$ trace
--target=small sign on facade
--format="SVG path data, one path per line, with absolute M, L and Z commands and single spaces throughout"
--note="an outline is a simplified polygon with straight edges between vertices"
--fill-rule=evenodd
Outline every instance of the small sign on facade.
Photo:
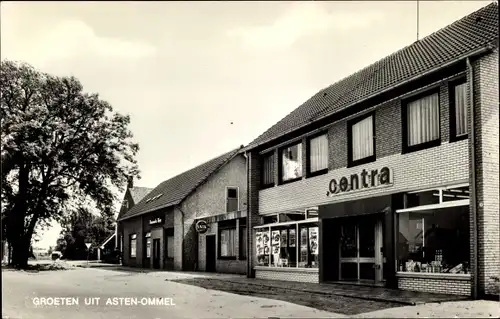
M 90 248 L 91 244 L 92 243 L 85 243 L 85 244 L 88 250 Z
M 153 225 L 162 224 L 163 222 L 163 221 L 161 217 L 157 217 L 157 218 L 149 220 L 149 225 Z
M 206 221 L 204 220 L 200 220 L 196 223 L 195 227 L 197 232 L 201 234 L 206 233 L 208 229 L 208 225 Z

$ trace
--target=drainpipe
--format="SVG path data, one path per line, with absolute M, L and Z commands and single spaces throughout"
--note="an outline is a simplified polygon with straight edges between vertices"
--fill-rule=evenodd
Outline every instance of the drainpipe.
M 183 268 L 180 270 L 184 270 L 184 263 L 185 265 L 184 256 L 184 225 L 185 215 L 179 205 L 176 206 L 176 207 L 181 213 L 181 218 L 182 216 L 181 223 L 182 227 L 181 228 L 181 235 L 182 237 L 181 246 L 182 252 L 181 250 L 182 262 L 181 266 Z M 175 219 L 175 214 L 174 216 L 174 221 Z M 175 223 L 174 224 L 175 226 Z M 174 231 L 175 233 L 175 230 Z
M 252 227 L 251 219 L 250 202 L 250 174 L 249 157 L 247 152 L 245 151 L 243 154 L 246 160 L 246 168 L 247 190 L 246 195 L 247 207 L 247 263 L 247 278 L 252 278 L 252 260 L 253 256 L 251 247 Z
M 469 144 L 471 156 L 470 158 L 471 164 L 471 193 L 472 215 L 473 245 L 473 266 L 474 271 L 473 276 L 473 283 L 472 296 L 474 300 L 478 298 L 479 273 L 478 268 L 478 245 L 477 204 L 476 174 L 475 139 L 475 124 L 474 89 L 474 74 L 470 60 L 468 57 L 466 61 L 469 80 L 469 87 L 470 113 L 469 121 L 470 127 L 470 135 Z

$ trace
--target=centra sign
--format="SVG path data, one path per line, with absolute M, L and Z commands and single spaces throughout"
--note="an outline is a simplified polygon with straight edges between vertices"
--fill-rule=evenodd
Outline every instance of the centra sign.
M 386 185 L 392 185 L 392 172 L 390 168 L 386 167 L 382 167 L 379 172 L 377 169 L 372 170 L 368 170 L 364 169 L 358 174 L 353 174 L 348 177 L 345 176 L 340 178 L 340 180 L 334 179 L 330 180 L 328 189 L 327 196 L 333 195 L 341 193 L 376 187 Z
M 206 233 L 208 229 L 208 225 L 206 221 L 204 220 L 200 220 L 196 223 L 195 227 L 196 231 L 201 234 Z
M 149 225 L 154 225 L 161 224 L 163 223 L 163 219 L 161 217 L 157 217 L 157 218 L 149 220 Z

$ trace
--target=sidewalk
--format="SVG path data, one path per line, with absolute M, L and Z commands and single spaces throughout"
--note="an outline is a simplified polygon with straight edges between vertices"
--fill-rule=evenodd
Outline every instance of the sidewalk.
M 361 286 L 355 285 L 326 283 L 324 284 L 281 281 L 272 280 L 252 279 L 244 277 L 232 278 L 226 280 L 236 284 L 241 283 L 257 285 L 264 287 L 282 288 L 288 290 L 296 290 L 318 294 L 340 296 L 355 298 L 373 301 L 391 302 L 403 305 L 417 305 L 426 303 L 467 300 L 467 297 L 450 295 L 416 292 L 384 288 L 380 287 Z
M 356 315 L 357 318 L 500 318 L 500 301 L 495 301 L 477 300 L 475 301 L 462 301 L 456 302 L 434 303 L 424 304 L 424 305 L 400 307 L 380 310 Z

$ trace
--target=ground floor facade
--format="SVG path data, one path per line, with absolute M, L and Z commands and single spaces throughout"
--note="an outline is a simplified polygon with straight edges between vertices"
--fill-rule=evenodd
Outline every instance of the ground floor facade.
M 246 274 L 247 233 L 246 222 L 246 212 L 239 211 L 202 218 L 183 220 L 181 211 L 175 208 L 143 215 L 134 219 L 126 220 L 119 225 L 119 242 L 123 265 L 151 269 L 178 270 Z
M 499 219 L 498 211 L 494 214 L 494 207 L 498 207 L 498 195 L 485 193 L 476 187 L 476 192 L 481 199 L 476 207 L 473 200 L 469 164 L 460 154 L 467 155 L 469 143 L 465 140 L 451 144 L 445 144 L 438 149 L 422 151 L 418 154 L 389 156 L 374 163 L 333 171 L 327 174 L 264 190 L 259 191 L 259 212 L 252 222 L 251 275 L 257 278 L 295 281 L 364 284 L 407 290 L 471 296 L 476 288 L 482 296 L 499 294 L 495 284 L 498 279 L 499 266 L 498 259 L 499 233 L 487 233 L 487 228 L 498 229 Z M 434 163 L 435 167 L 424 168 L 420 163 Z M 489 218 L 497 225 L 485 224 Z M 492 242 L 496 242 L 496 248 L 490 247 Z

